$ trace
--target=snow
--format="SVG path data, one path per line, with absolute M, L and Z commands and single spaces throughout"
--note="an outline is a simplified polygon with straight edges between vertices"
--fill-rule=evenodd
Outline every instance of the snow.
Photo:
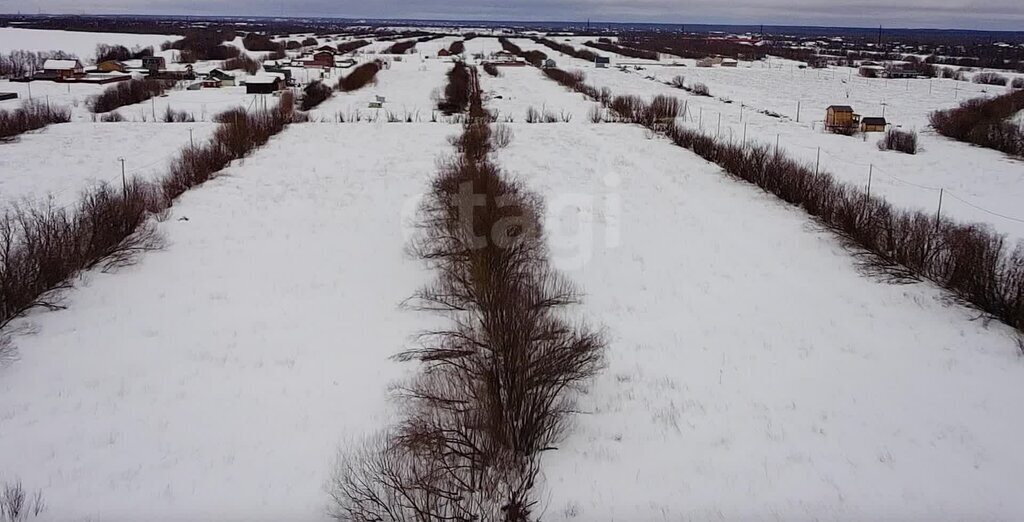
M 130 49 L 135 46 L 153 46 L 158 52 L 161 44 L 167 41 L 180 39 L 180 36 L 168 35 L 81 32 L 75 31 L 45 30 L 0 27 L 0 54 L 6 54 L 13 50 L 44 51 L 63 51 L 73 54 L 84 62 L 90 63 L 94 60 L 97 44 L 122 45 Z
M 7 208 L 16 203 L 50 200 L 57 206 L 70 206 L 76 202 L 81 191 L 103 180 L 119 187 L 121 180 L 121 165 L 117 158 L 126 158 L 125 169 L 128 176 L 139 176 L 145 179 L 156 179 L 166 174 L 169 161 L 193 139 L 197 145 L 205 142 L 212 134 L 217 125 L 209 123 L 175 124 L 133 123 L 91 123 L 81 122 L 51 125 L 42 130 L 21 135 L 16 143 L 0 143 L 0 208 Z
M 866 187 L 870 175 L 872 194 L 883 196 L 898 207 L 913 208 L 932 213 L 937 211 L 941 188 L 944 193 L 941 212 L 960 221 L 986 223 L 1015 242 L 1024 239 L 1024 215 L 1018 203 L 1024 199 L 1024 162 L 993 150 L 976 147 L 940 136 L 928 127 L 928 114 L 935 109 L 955 107 L 962 100 L 978 96 L 1002 94 L 1008 90 L 952 80 L 893 80 L 860 78 L 853 69 L 836 67 L 825 70 L 797 69 L 797 62 L 773 59 L 768 62 L 741 62 L 738 68 L 696 68 L 693 60 L 674 60 L 690 66 L 648 65 L 641 70 L 597 69 L 591 63 L 566 56 L 526 39 L 512 39 L 525 50 L 539 49 L 554 57 L 563 70 L 583 70 L 590 85 L 610 88 L 615 95 L 633 94 L 648 98 L 661 94 L 677 97 L 687 105 L 687 124 L 727 138 L 773 145 L 778 141 L 780 150 L 813 166 L 821 149 L 820 168 L 852 183 Z M 851 105 L 861 116 L 885 116 L 890 123 L 919 133 L 920 151 L 915 156 L 877 149 L 882 133 L 870 133 L 864 139 L 824 133 L 822 123 L 827 105 Z M 694 96 L 665 84 L 678 75 L 685 76 L 687 85 L 705 83 L 713 97 Z M 778 119 L 758 111 L 770 111 L 781 115 Z M 798 101 L 800 106 L 800 121 L 796 122 Z
M 1015 440 L 1024 420 L 1016 411 L 1024 370 L 1010 329 L 952 302 L 931 284 L 887 285 L 860 274 L 850 253 L 800 211 L 635 125 L 591 123 L 586 115 L 596 104 L 526 68 L 503 68 L 499 78 L 480 73 L 488 105 L 515 136 L 495 157 L 506 171 L 546 198 L 548 236 L 554 262 L 586 295 L 571 314 L 606 330 L 610 343 L 607 366 L 581 398 L 567 439 L 543 457 L 538 511 L 544 520 L 1022 519 L 1024 504 L 1013 485 L 1024 460 Z M 399 304 L 433 276 L 406 251 L 418 203 L 459 126 L 426 122 L 451 63 L 433 57 L 454 38 L 426 42 L 378 74 L 377 84 L 352 93 L 337 93 L 312 114 L 314 123 L 295 124 L 215 179 L 182 195 L 158 226 L 168 245 L 113 273 L 87 272 L 66 297 L 64 311 L 36 311 L 13 326 L 20 359 L 0 368 L 0 483 L 18 479 L 30 490 L 41 489 L 54 520 L 324 520 L 327 497 L 323 490 L 337 450 L 398 420 L 387 389 L 414 369 L 389 359 L 438 318 L 401 309 Z M 900 205 L 928 208 L 930 200 L 885 180 L 888 172 L 915 183 L 946 187 L 988 207 L 1015 210 L 1022 190 L 1020 162 L 922 132 L 923 153 L 913 157 L 878 151 L 872 142 L 822 134 L 811 122 L 832 102 L 865 107 L 885 95 L 888 118 L 919 127 L 930 108 L 955 105 L 956 88 L 978 93 L 982 87 L 936 81 L 929 97 L 922 82 L 845 84 L 822 73 L 743 63 L 736 69 L 653 66 L 627 73 L 557 56 L 560 67 L 586 70 L 589 83 L 647 97 L 664 92 L 685 99 L 690 112 L 684 123 L 709 129 L 721 113 L 724 133 L 774 142 L 806 159 L 821 146 L 823 167 L 852 182 L 874 163 L 873 191 Z M 83 101 L 103 87 L 34 82 L 33 96 L 74 106 L 74 123 L 54 125 L 0 146 L 0 205 L 52 195 L 59 205 L 96 180 L 120 181 L 119 157 L 128 158 L 127 170 L 153 179 L 189 138 L 206 139 L 214 124 L 141 123 L 171 106 L 205 120 L 228 108 L 274 102 L 233 88 L 175 92 L 118 112 L 137 123 L 92 123 Z M 385 96 L 384 112 L 420 115 L 420 123 L 333 124 L 335 114 L 365 109 L 376 96 Z M 656 81 L 677 74 L 708 83 L 712 93 L 735 101 L 693 97 Z M 570 123 L 525 125 L 528 107 L 572 114 Z M 801 98 L 808 118 L 771 118 L 755 110 L 782 110 Z M 493 38 L 467 41 L 467 55 L 501 49 Z M 946 199 L 943 211 L 972 221 L 979 218 Z M 1023 232 L 993 219 L 987 222 L 1011 235 Z M 0 92 L 28 86 L 0 82 Z
M 322 518 L 327 501 L 322 488 L 338 447 L 384 426 L 388 421 L 387 386 L 407 369 L 387 358 L 402 349 L 408 337 L 429 325 L 430 318 L 398 307 L 428 277 L 420 263 L 405 256 L 403 217 L 416 209 L 416 198 L 433 176 L 435 157 L 450 148 L 445 140 L 454 128 L 446 125 L 301 125 L 293 126 L 258 153 L 203 186 L 184 194 L 160 227 L 169 244 L 166 250 L 147 254 L 140 264 L 112 274 L 90 273 L 67 299 L 68 311 L 31 315 L 39 334 L 15 338 L 23 359 L 0 371 L 0 482 L 19 477 L 28 488 L 43 488 L 52 519 L 166 519 L 308 520 Z M 402 142 L 402 154 L 380 154 L 379 142 Z
M 498 155 L 502 166 L 547 199 L 549 240 L 557 263 L 587 294 L 578 313 L 610 332 L 609 364 L 580 402 L 581 411 L 569 437 L 543 459 L 545 520 L 862 520 L 892 517 L 911 519 L 1017 519 L 1024 516 L 1024 505 L 1012 481 L 1024 460 L 1012 435 L 1024 427 L 1012 390 L 1020 388 L 1024 372 L 1008 328 L 972 320 L 975 313 L 949 304 L 931 285 L 892 286 L 856 274 L 852 259 L 831 234 L 810 227 L 805 215 L 755 188 L 728 178 L 718 168 L 660 139 L 647 139 L 643 130 L 619 125 L 556 126 L 515 124 L 513 144 Z

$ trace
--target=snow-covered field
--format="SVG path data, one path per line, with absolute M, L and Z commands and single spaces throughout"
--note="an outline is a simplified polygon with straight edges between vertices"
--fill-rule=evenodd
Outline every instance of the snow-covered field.
M 796 69 L 796 62 L 774 59 L 764 63 L 741 62 L 738 68 L 696 68 L 691 60 L 673 60 L 690 66 L 647 65 L 641 70 L 598 69 L 588 62 L 563 55 L 526 39 L 512 40 L 524 49 L 539 49 L 554 57 L 563 70 L 583 70 L 590 85 L 610 88 L 614 94 L 634 94 L 649 98 L 661 94 L 678 97 L 687 104 L 686 123 L 737 141 L 745 139 L 773 145 L 778 141 L 780 149 L 812 165 L 817 161 L 820 147 L 820 167 L 849 182 L 866 186 L 870 177 L 872 194 L 881 195 L 898 206 L 936 212 L 941 188 L 945 191 L 941 212 L 962 221 L 986 223 L 1015 241 L 1024 238 L 1024 214 L 1019 203 L 1024 200 L 1024 162 L 989 149 L 971 146 L 940 136 L 928 127 L 928 114 L 934 110 L 953 107 L 967 98 L 1005 93 L 1008 89 L 951 80 L 894 80 L 861 78 L 848 68 L 833 68 L 821 71 Z M 879 133 L 868 134 L 866 139 L 824 133 L 822 125 L 827 105 L 849 105 L 864 116 L 882 116 L 891 123 L 919 133 L 920 152 L 916 156 L 878 150 Z M 663 83 L 678 75 L 686 76 L 686 84 L 705 83 L 713 97 L 694 96 Z M 770 111 L 783 116 L 777 119 L 758 111 Z M 798 102 L 800 106 L 800 121 L 796 122 Z
M 12 204 L 50 200 L 58 206 L 69 206 L 76 202 L 81 191 L 103 181 L 119 186 L 121 182 L 121 165 L 119 158 L 125 158 L 125 171 L 128 177 L 137 176 L 147 179 L 156 179 L 166 174 L 169 161 L 192 140 L 198 145 L 204 143 L 212 134 L 217 125 L 210 123 L 173 124 L 133 123 L 82 123 L 53 124 L 42 130 L 21 135 L 16 142 L 0 144 L 0 208 L 6 208 Z
M 122 45 L 130 49 L 135 46 L 152 46 L 158 52 L 162 43 L 181 38 L 174 35 L 160 35 L 113 33 L 102 33 L 71 31 L 47 30 L 0 27 L 0 54 L 6 54 L 13 50 L 42 51 L 64 51 L 75 55 L 85 63 L 91 63 L 95 55 L 97 44 Z
M 513 117 L 511 145 L 495 154 L 500 166 L 546 199 L 548 234 L 554 263 L 587 294 L 574 313 L 608 332 L 608 365 L 582 398 L 568 438 L 544 456 L 538 508 L 543 520 L 723 520 L 1022 519 L 1024 504 L 1014 485 L 1024 457 L 1015 444 L 1024 419 L 1015 412 L 1024 377 L 1012 330 L 951 302 L 931 284 L 887 285 L 859 274 L 848 251 L 802 213 L 639 127 L 588 121 L 593 103 L 526 68 L 503 68 L 501 77 L 480 76 L 488 108 Z M 159 226 L 168 246 L 112 273 L 88 272 L 66 296 L 64 311 L 36 311 L 13 325 L 20 359 L 0 366 L 0 484 L 16 480 L 43 494 L 54 520 L 323 520 L 328 498 L 323 489 L 338 450 L 397 420 L 387 389 L 412 369 L 389 359 L 436 318 L 399 308 L 432 274 L 405 252 L 418 201 L 459 126 L 428 123 L 334 123 L 334 114 L 363 110 L 376 95 L 387 97 L 384 110 L 428 119 L 450 63 L 435 54 L 455 39 L 429 41 L 378 74 L 378 83 L 353 93 L 338 93 L 312 113 L 315 122 L 295 124 L 215 179 L 182 195 Z M 926 199 L 885 184 L 880 173 L 902 171 L 901 180 L 941 185 L 998 209 L 1024 195 L 1021 162 L 923 133 L 923 152 L 914 157 L 879 152 L 873 143 L 820 133 L 811 123 L 842 82 L 782 68 L 603 70 L 560 56 L 560 67 L 586 69 L 589 82 L 623 94 L 677 94 L 706 130 L 722 115 L 723 130 L 781 144 L 791 154 L 822 147 L 822 168 L 856 181 L 844 162 L 876 164 L 872 190 L 903 206 L 927 208 Z M 95 180 L 119 181 L 121 156 L 130 174 L 158 176 L 193 132 L 197 143 L 212 132 L 213 124 L 93 123 L 77 108 L 74 120 L 0 144 L 0 204 L 53 194 L 61 203 Z M 255 101 L 240 88 L 182 91 L 120 111 L 131 119 L 166 108 L 208 115 Z M 930 109 L 956 104 L 882 85 L 853 86 L 854 107 L 884 93 L 893 118 L 920 123 Z M 735 102 L 693 97 L 656 81 L 679 70 Z M 798 122 L 756 113 L 785 105 L 787 88 L 811 115 Z M 570 123 L 525 125 L 528 107 L 573 115 Z M 87 92 L 58 93 L 36 81 L 32 93 L 70 103 Z M 496 39 L 467 41 L 468 55 L 498 51 Z M 964 219 L 983 220 L 945 201 L 943 210 Z M 1010 235 L 1024 236 L 1024 229 L 985 220 Z

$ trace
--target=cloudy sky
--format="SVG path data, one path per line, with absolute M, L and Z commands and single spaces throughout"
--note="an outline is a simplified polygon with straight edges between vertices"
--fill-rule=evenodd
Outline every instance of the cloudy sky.
M 582 20 L 636 22 L 819 25 L 956 28 L 1004 30 L 1024 30 L 1024 0 L 711 0 L 0 0 L 0 13 L 153 14 L 265 16 L 308 16 L 487 20 L 562 21 Z

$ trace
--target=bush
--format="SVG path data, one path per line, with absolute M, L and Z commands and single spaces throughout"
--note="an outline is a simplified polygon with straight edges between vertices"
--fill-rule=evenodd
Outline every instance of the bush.
M 387 54 L 400 55 L 405 54 L 416 47 L 417 41 L 415 40 L 408 40 L 410 41 L 398 42 L 395 43 L 383 51 L 383 54 Z
M 471 93 L 471 81 L 469 68 L 462 62 L 456 62 L 447 75 L 448 81 L 444 90 L 444 98 L 438 101 L 437 108 L 442 112 L 447 115 L 464 112 L 469 105 Z
M 124 117 L 118 112 L 114 111 L 114 112 L 105 113 L 100 117 L 100 121 L 106 123 L 112 123 L 121 122 L 125 121 Z
M 317 46 L 319 43 L 317 39 L 310 37 L 306 37 L 302 42 L 302 46 L 307 47 Z
M 208 30 L 194 30 L 181 39 L 167 45 L 168 49 L 174 49 L 180 51 L 179 60 L 184 63 L 192 63 L 203 60 L 213 60 L 222 61 L 240 56 L 241 52 L 236 46 L 221 45 L 225 42 L 233 41 L 235 37 L 234 32 L 220 32 Z
M 120 82 L 106 89 L 92 101 L 91 111 L 95 113 L 109 112 L 124 106 L 138 103 L 148 100 L 152 97 L 162 95 L 166 90 L 174 85 L 173 81 L 145 79 L 145 80 L 132 79 L 126 82 Z
M 500 72 L 498 66 L 491 62 L 483 63 L 483 68 L 485 72 L 489 75 L 493 77 L 500 77 Z
M 681 75 L 676 75 L 670 82 L 672 86 L 681 89 L 686 89 L 685 77 Z
M 289 40 L 285 45 L 286 50 L 298 50 L 302 48 L 302 44 L 298 41 L 293 40 Z
M 464 41 L 457 41 L 452 43 L 448 50 L 453 55 L 462 55 L 465 51 L 465 46 Z
M 499 42 L 504 50 L 522 58 L 533 65 L 539 67 L 548 56 L 543 52 L 534 50 L 525 52 L 518 46 L 512 43 L 511 41 L 504 37 L 499 37 Z
M 598 42 L 588 41 L 584 45 L 605 51 L 618 54 L 624 56 L 641 59 L 654 60 L 659 60 L 659 52 L 633 48 L 614 44 L 610 41 L 600 41 L 608 39 L 600 39 Z
M 246 50 L 256 52 L 279 52 L 284 50 L 284 46 L 266 35 L 255 33 L 248 33 L 243 39 L 243 45 Z
M 1011 87 L 1017 89 L 1024 89 L 1024 77 L 1015 77 L 1012 82 Z
M 190 123 L 195 122 L 194 116 L 183 111 L 173 111 L 168 105 L 163 116 L 163 121 L 166 123 Z M 111 114 L 117 114 L 116 112 Z
M 917 133 L 913 131 L 904 131 L 894 128 L 888 130 L 883 139 L 878 142 L 878 146 L 880 150 L 894 150 L 910 154 L 916 154 L 918 149 L 917 142 Z
M 225 71 L 238 70 L 243 70 L 250 75 L 255 75 L 258 71 L 260 67 L 260 63 L 246 55 L 241 55 L 237 57 L 227 60 L 223 64 L 223 68 Z
M 954 69 L 950 67 L 943 67 L 940 71 L 940 76 L 945 79 L 952 79 L 960 81 L 966 81 L 967 77 L 963 71 Z
M 331 97 L 333 90 L 328 86 L 319 81 L 312 81 L 304 90 L 304 94 L 300 108 L 303 111 L 307 111 L 316 107 L 324 101 Z
M 690 89 L 690 92 L 696 95 L 701 96 L 705 96 L 710 97 L 711 95 L 709 89 L 705 84 L 701 83 L 694 83 Z
M 580 59 L 592 62 L 596 61 L 599 56 L 595 53 L 591 51 L 577 49 L 569 45 L 560 43 L 546 38 L 534 38 L 535 41 L 552 49 L 574 57 Z
M 357 90 L 374 81 L 377 73 L 381 70 L 381 62 L 375 61 L 363 64 L 357 67 L 348 75 L 339 80 L 338 90 L 346 92 Z
M 1001 151 L 1008 154 L 1019 156 L 1024 155 L 1024 133 L 1020 126 L 1007 120 L 1024 108 L 1024 91 L 1013 91 L 1007 94 L 990 99 L 978 98 L 965 101 L 958 107 L 953 109 L 936 111 L 930 114 L 930 123 L 940 134 L 958 140 Z
M 59 106 L 54 106 L 38 101 L 24 101 L 20 107 L 12 111 L 6 111 L 0 110 L 0 140 L 8 139 L 25 132 L 42 128 L 55 123 L 68 123 L 72 117 L 70 109 Z
M 107 61 L 125 61 L 133 59 L 139 59 L 146 56 L 151 56 L 155 53 L 152 46 L 145 47 L 137 46 L 130 50 L 126 46 L 118 45 L 98 44 L 96 49 L 95 60 L 97 64 Z
M 355 51 L 370 44 L 370 42 L 363 40 L 353 40 L 355 41 L 346 42 L 342 43 L 337 46 L 339 52 L 343 54 Z
M 24 522 L 31 518 L 39 517 L 46 509 L 41 490 L 37 490 L 30 498 L 19 481 L 11 484 L 5 483 L 0 494 L 0 522 Z
M 991 85 L 1005 86 L 1009 83 L 1007 77 L 991 72 L 983 72 L 975 75 L 972 79 L 973 83 Z

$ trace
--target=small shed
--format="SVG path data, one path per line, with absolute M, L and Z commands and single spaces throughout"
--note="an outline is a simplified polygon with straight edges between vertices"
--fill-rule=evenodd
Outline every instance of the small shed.
M 218 82 L 218 87 L 222 87 L 235 86 L 237 82 L 235 76 L 232 75 L 219 69 L 214 69 L 208 73 L 207 77 L 210 80 Z
M 730 58 L 726 58 L 721 61 L 720 66 L 723 67 L 730 67 L 734 68 L 738 66 L 738 61 L 734 59 Z
M 142 57 L 142 68 L 152 72 L 158 72 L 166 69 L 166 61 L 163 57 L 153 56 Z
M 825 127 L 830 129 L 855 127 L 857 122 L 855 116 L 856 116 L 852 107 L 844 105 L 831 105 L 826 110 Z
M 96 67 L 97 71 L 102 72 L 122 72 L 122 73 L 127 71 L 127 66 L 122 62 L 114 60 L 110 60 L 99 63 Z
M 861 121 L 861 131 L 866 133 L 869 132 L 885 132 L 887 127 L 887 120 L 883 117 L 864 117 Z
M 714 64 L 714 60 L 711 58 L 704 58 L 696 61 L 696 66 L 699 67 L 712 67 Z
M 270 94 L 286 89 L 286 82 L 282 77 L 273 75 L 259 76 L 249 79 L 246 83 L 247 94 Z
M 323 51 L 318 51 L 312 55 L 312 58 L 310 62 L 314 67 L 333 67 L 335 62 L 334 57 L 334 53 Z
M 84 74 L 84 69 L 80 61 L 76 59 L 68 60 L 49 59 L 44 62 L 43 69 L 45 74 L 52 75 L 56 78 L 65 79 L 73 78 L 76 76 Z
M 598 68 L 607 68 L 610 64 L 610 58 L 606 57 L 599 56 L 595 58 L 595 66 Z
M 13 92 L 0 92 L 0 101 L 12 100 L 18 98 L 18 94 Z

